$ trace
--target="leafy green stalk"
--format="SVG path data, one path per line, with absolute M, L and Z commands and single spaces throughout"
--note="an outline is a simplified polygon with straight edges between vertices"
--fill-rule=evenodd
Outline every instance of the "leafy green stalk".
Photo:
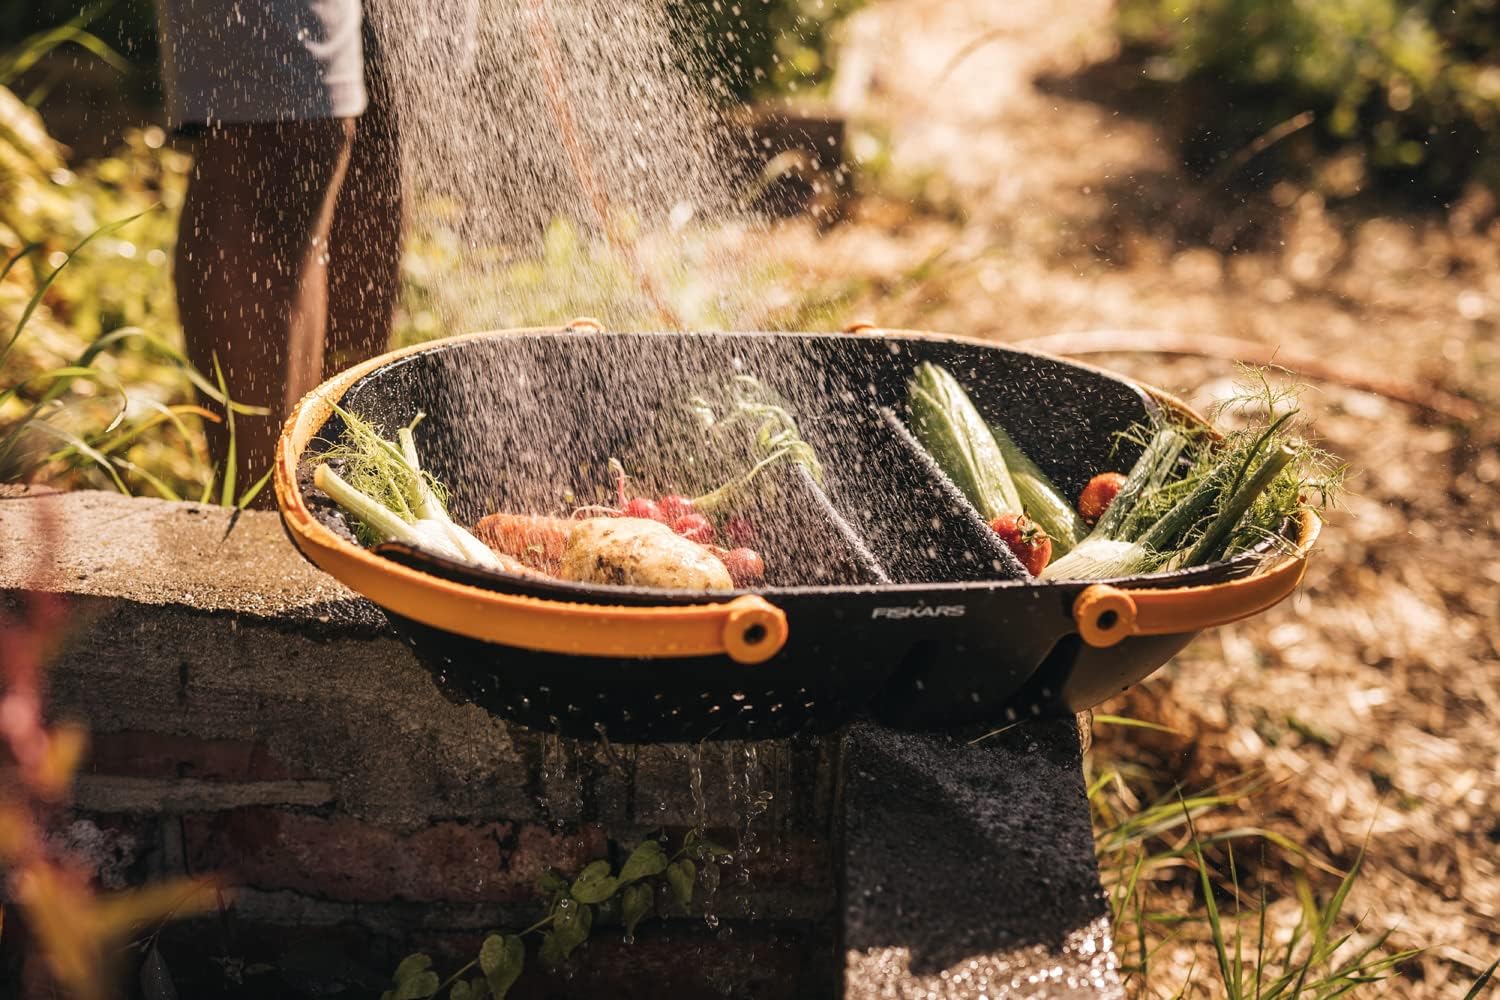
M 987 522 L 1003 514 L 1023 512 L 1024 507 L 1004 455 L 991 430 L 955 378 L 943 368 L 925 362 L 918 366 L 908 386 L 908 406 L 912 419 L 912 429 L 917 439 Z
M 1059 493 L 1056 487 L 1040 468 L 1028 457 L 1005 429 L 997 424 L 991 424 L 990 428 L 1005 460 L 1026 514 L 1041 526 L 1051 540 L 1054 557 L 1063 556 L 1087 536 L 1089 529 L 1070 502 Z
M 1143 495 L 1162 486 L 1171 475 L 1182 452 L 1189 444 L 1188 438 L 1176 428 L 1163 427 L 1156 430 L 1149 439 L 1144 450 L 1132 467 L 1121 490 L 1099 519 L 1089 537 L 1107 539 L 1120 537 L 1127 518 Z

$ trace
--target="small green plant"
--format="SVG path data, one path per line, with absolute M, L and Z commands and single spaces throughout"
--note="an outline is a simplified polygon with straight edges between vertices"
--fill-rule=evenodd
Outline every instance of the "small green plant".
M 1110 905 L 1122 970 L 1133 995 L 1156 996 L 1165 984 L 1175 998 L 1200 996 L 1236 1000 L 1329 1000 L 1383 982 L 1418 951 L 1386 949 L 1390 931 L 1360 938 L 1345 906 L 1363 864 L 1363 851 L 1346 872 L 1339 872 L 1284 835 L 1259 826 L 1225 825 L 1223 815 L 1266 786 L 1261 778 L 1246 775 L 1199 794 L 1185 796 L 1176 791 L 1145 802 L 1131 783 L 1128 765 L 1098 773 L 1087 789 L 1095 820 L 1096 849 Z M 1157 958 L 1167 946 L 1191 942 L 1202 959 L 1182 981 L 1163 984 Z M 1294 923 L 1274 907 L 1273 873 L 1288 866 L 1294 871 L 1292 893 L 1299 906 Z M 1255 892 L 1245 890 L 1235 844 L 1256 844 L 1261 856 Z M 1094 722 L 1172 732 L 1157 724 L 1111 716 L 1096 716 Z M 1314 869 L 1339 876 L 1334 890 L 1320 896 L 1309 874 Z M 1199 825 L 1211 819 L 1215 830 L 1207 833 Z
M 443 980 L 433 968 L 430 956 L 418 953 L 405 957 L 395 970 L 390 988 L 382 994 L 381 1000 L 424 1000 L 446 994 L 448 1000 L 502 1000 L 525 969 L 528 937 L 540 936 L 536 957 L 545 968 L 557 969 L 587 940 L 597 919 L 622 924 L 627 941 L 633 941 L 636 926 L 658 911 L 658 897 L 665 898 L 682 911 L 689 910 L 699 875 L 731 852 L 694 830 L 687 832 L 679 849 L 669 856 L 659 839 L 647 839 L 634 849 L 618 870 L 603 858 L 587 865 L 570 880 L 549 868 L 538 880 L 538 892 L 547 902 L 545 915 L 517 934 L 493 933 L 484 938 L 477 956 Z

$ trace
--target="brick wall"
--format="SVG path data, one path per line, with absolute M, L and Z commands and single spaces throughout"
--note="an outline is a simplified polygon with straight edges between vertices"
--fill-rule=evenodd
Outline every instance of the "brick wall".
M 756 995 L 791 996 L 827 978 L 834 894 L 828 836 L 832 784 L 828 749 L 815 741 L 610 749 L 510 729 L 478 709 L 449 702 L 372 609 L 302 562 L 285 542 L 274 516 L 246 513 L 233 524 L 217 509 L 91 494 L 0 497 L 0 601 L 37 586 L 69 595 L 74 626 L 51 674 L 51 710 L 87 723 L 93 746 L 58 838 L 95 861 L 101 883 L 114 888 L 172 874 L 222 873 L 234 890 L 225 917 L 175 929 L 163 939 L 174 977 L 221 986 L 236 968 L 267 965 L 252 993 L 379 979 L 412 947 L 453 955 L 470 954 L 485 930 L 529 925 L 542 911 L 534 880 L 547 866 L 574 873 L 592 859 L 619 855 L 659 828 L 676 837 L 701 820 L 732 845 L 740 819 L 734 795 L 748 781 L 777 793 L 754 829 L 762 849 L 747 866 L 748 882 L 730 876 L 713 896 L 701 893 L 694 913 L 646 924 L 633 947 L 622 944 L 619 929 L 598 928 L 567 979 L 528 976 L 525 995 L 653 996 L 668 981 L 677 995 L 717 995 L 737 968 Z M 689 775 L 701 767 L 704 803 L 694 803 Z M 0 945 L 17 952 L 24 939 L 9 925 Z M 44 511 L 60 535 L 35 530 Z M 723 921 L 712 931 L 705 910 Z

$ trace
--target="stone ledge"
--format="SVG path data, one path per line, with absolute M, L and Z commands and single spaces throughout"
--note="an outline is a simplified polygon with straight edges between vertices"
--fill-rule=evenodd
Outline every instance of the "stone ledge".
M 707 905 L 727 920 L 719 935 L 680 917 L 657 924 L 644 951 L 600 940 L 572 982 L 541 977 L 532 989 L 582 995 L 652 996 L 652 984 L 670 980 L 680 996 L 719 995 L 725 983 L 751 983 L 746 996 L 832 996 L 842 974 L 846 997 L 978 997 L 978 968 L 997 996 L 1119 996 L 1097 884 L 1072 723 L 1023 728 L 1051 748 L 1044 754 L 1019 753 L 1008 743 L 973 753 L 942 739 L 856 727 L 848 737 L 691 746 L 601 747 L 510 728 L 474 706 L 450 703 L 372 607 L 308 565 L 292 550 L 275 515 L 95 494 L 39 494 L 0 489 L 0 610 L 27 590 L 44 589 L 71 600 L 74 628 L 49 675 L 54 710 L 85 722 L 96 741 L 79 783 L 75 832 L 112 886 L 184 872 L 223 869 L 240 885 L 238 916 L 265 944 L 325 932 L 383 962 L 415 947 L 472 946 L 476 932 L 535 914 L 526 883 L 543 865 L 569 866 L 632 846 L 652 830 L 708 826 L 715 839 L 732 841 L 748 785 L 776 791 L 769 810 L 754 822 L 761 845 L 745 885 L 727 879 Z M 900 880 L 892 852 L 913 851 L 904 829 L 920 829 L 949 871 L 970 872 L 966 907 L 940 906 Z M 947 934 L 964 940 L 954 955 L 934 951 L 930 941 Z M 834 959 L 831 928 L 843 922 L 844 958 Z M 667 941 L 680 939 L 695 958 L 674 961 Z M 985 909 L 982 893 L 1001 894 L 1007 905 Z

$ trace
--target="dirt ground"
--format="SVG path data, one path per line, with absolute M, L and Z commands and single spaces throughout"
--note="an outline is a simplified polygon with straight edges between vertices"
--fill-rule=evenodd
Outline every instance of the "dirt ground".
M 1267 785 L 1204 823 L 1214 830 L 1257 824 L 1304 844 L 1317 885 L 1368 852 L 1345 913 L 1360 919 L 1359 936 L 1391 929 L 1390 947 L 1427 949 L 1395 978 L 1360 995 L 1458 998 L 1500 951 L 1500 700 L 1500 427 L 1492 404 L 1500 394 L 1500 228 L 1493 197 L 1474 191 L 1445 209 L 1395 214 L 1372 209 L 1357 161 L 1335 156 L 1313 176 L 1283 179 L 1238 194 L 1228 173 L 1194 181 L 1177 166 L 1173 109 L 1118 100 L 1107 0 L 1061 5 L 1022 0 L 879 0 L 848 23 L 833 100 L 852 123 L 852 153 L 882 160 L 875 193 L 856 201 L 850 219 L 823 233 L 804 221 L 777 230 L 777 251 L 844 294 L 837 316 L 1020 341 L 1064 332 L 1110 330 L 1129 343 L 1141 330 L 1235 338 L 1321 362 L 1331 372 L 1449 388 L 1478 403 L 1461 421 L 1321 378 L 1311 381 L 1303 405 L 1327 446 L 1352 466 L 1344 510 L 1332 516 L 1299 596 L 1260 618 L 1209 633 L 1145 684 L 1100 710 L 1166 723 L 1182 735 L 1098 727 L 1093 766 L 1140 765 L 1161 791 L 1179 781 L 1188 791 L 1255 774 Z M 1231 361 L 1120 352 L 1091 358 L 1204 403 L 1231 390 Z M 1203 996 L 1222 995 L 1201 973 L 1214 964 L 1202 924 L 1187 922 L 1157 956 L 1139 996 L 1173 996 L 1196 958 Z M 1180 874 L 1155 886 L 1165 912 L 1193 907 L 1190 879 Z M 1290 896 L 1295 856 L 1272 849 L 1269 892 Z M 1282 919 L 1296 908 L 1286 897 L 1272 909 Z

